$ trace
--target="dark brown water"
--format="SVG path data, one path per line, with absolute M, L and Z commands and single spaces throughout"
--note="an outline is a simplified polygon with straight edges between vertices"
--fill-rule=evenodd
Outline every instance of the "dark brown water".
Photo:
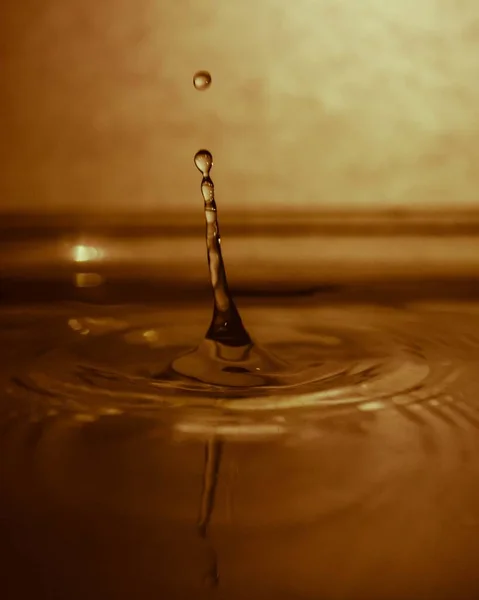
M 54 305 L 5 306 L 0 314 L 2 358 L 0 417 L 0 533 L 2 598 L 112 598 L 205 597 L 236 598 L 476 598 L 479 590 L 477 559 L 479 548 L 479 301 L 442 299 L 424 299 L 424 287 L 400 296 L 383 292 L 381 302 L 338 294 L 332 306 L 320 298 L 240 299 L 242 319 L 264 351 L 288 366 L 289 384 L 238 386 L 198 381 L 188 387 L 184 379 L 153 380 L 150 373 L 165 370 L 179 354 L 195 350 L 203 339 L 209 310 L 205 303 L 115 306 L 65 302 Z M 214 456 L 221 443 L 221 464 Z M 208 537 L 199 535 L 208 521 Z

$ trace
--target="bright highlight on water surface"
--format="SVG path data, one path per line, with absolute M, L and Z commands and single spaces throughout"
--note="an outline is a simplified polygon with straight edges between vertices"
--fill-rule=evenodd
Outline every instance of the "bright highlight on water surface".
M 76 262 L 86 262 L 96 260 L 101 258 L 102 254 L 101 250 L 91 246 L 81 245 L 77 245 L 73 247 L 73 260 Z

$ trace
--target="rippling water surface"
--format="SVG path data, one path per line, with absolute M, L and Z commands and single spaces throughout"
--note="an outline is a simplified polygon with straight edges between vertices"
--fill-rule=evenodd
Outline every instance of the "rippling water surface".
M 392 292 L 386 301 L 344 299 L 329 303 L 314 297 L 275 301 L 244 298 L 239 302 L 242 318 L 262 355 L 270 358 L 274 377 L 253 365 L 231 369 L 231 357 L 218 356 L 214 346 L 205 349 L 208 360 L 216 364 L 214 377 L 187 379 L 171 372 L 173 361 L 195 350 L 203 338 L 210 308 L 205 303 L 101 306 L 76 303 L 41 306 L 4 307 L 0 315 L 2 355 L 0 414 L 0 542 L 5 598 L 20 598 L 28 592 L 38 598 L 133 598 L 189 597 L 317 599 L 322 598 L 478 598 L 479 534 L 479 304 L 472 299 L 459 302 L 424 299 L 424 294 L 398 299 Z

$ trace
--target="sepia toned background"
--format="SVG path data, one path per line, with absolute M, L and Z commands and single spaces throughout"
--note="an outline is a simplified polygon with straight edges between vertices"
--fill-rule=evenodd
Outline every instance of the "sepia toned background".
M 206 145 L 215 155 L 214 177 L 222 210 L 313 209 L 333 208 L 384 209 L 479 208 L 479 2 L 473 0 L 243 0 L 236 2 L 165 0 L 2 0 L 0 11 L 0 211 L 124 211 L 196 210 L 200 177 L 191 160 L 197 149 Z M 210 90 L 195 92 L 191 77 L 197 69 L 210 69 L 214 80 Z

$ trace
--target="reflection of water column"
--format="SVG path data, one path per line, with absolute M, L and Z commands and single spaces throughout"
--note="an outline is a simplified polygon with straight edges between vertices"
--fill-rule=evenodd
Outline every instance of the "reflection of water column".
M 214 507 L 216 487 L 217 484 L 223 446 L 223 442 L 213 436 L 208 442 L 205 449 L 205 461 L 202 493 L 198 523 L 198 531 L 200 536 L 208 542 L 208 528 Z M 216 586 L 219 580 L 218 565 L 216 551 L 210 545 L 210 550 L 212 554 L 211 563 L 207 573 L 206 582 L 211 585 Z

